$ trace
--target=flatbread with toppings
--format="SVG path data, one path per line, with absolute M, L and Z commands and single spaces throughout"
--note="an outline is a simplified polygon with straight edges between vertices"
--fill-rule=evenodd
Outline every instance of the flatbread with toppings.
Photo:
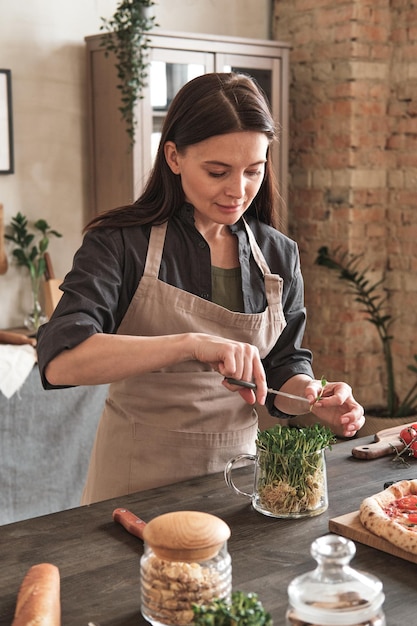
M 364 499 L 360 507 L 359 513 L 360 521 L 369 531 L 402 549 L 413 554 L 417 554 L 417 479 L 412 480 L 405 480 L 395 483 L 383 491 Z

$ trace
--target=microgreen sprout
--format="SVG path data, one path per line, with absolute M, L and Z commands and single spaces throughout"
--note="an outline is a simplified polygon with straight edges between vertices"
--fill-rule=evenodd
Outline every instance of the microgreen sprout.
M 314 406 L 321 398 L 323 394 L 324 388 L 326 386 L 327 382 L 326 378 L 323 375 L 320 380 L 321 386 L 321 388 L 316 398 L 313 403 L 310 407 L 310 412 L 312 412 Z

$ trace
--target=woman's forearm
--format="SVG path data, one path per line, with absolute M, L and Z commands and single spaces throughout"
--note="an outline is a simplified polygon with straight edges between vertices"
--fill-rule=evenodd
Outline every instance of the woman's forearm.
M 258 349 L 252 345 L 202 333 L 186 333 L 153 337 L 123 335 L 95 334 L 74 348 L 63 351 L 46 366 L 45 375 L 49 383 L 56 386 L 96 385 L 109 383 L 156 370 L 186 361 L 197 360 L 207 364 L 221 375 L 255 381 L 257 385 L 256 400 L 262 404 L 265 400 L 266 390 L 265 376 Z M 242 392 L 244 398 L 251 403 L 255 400 L 252 391 L 249 395 Z
M 89 385 L 106 384 L 136 375 L 169 366 L 192 358 L 190 335 L 186 334 L 152 337 L 103 334 L 99 333 L 92 336 L 74 348 L 63 351 L 48 364 L 45 371 L 47 380 L 53 385 Z

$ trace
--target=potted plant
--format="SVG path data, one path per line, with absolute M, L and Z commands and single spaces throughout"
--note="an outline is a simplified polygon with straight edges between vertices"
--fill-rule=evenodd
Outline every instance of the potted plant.
M 319 249 L 316 264 L 338 272 L 338 278 L 348 284 L 348 292 L 354 296 L 355 301 L 361 304 L 363 312 L 367 314 L 367 319 L 375 328 L 380 339 L 385 367 L 386 387 L 385 401 L 382 406 L 369 408 L 369 413 L 379 417 L 394 418 L 410 418 L 417 414 L 417 379 L 412 385 L 408 392 L 401 399 L 397 391 L 392 350 L 392 343 L 393 337 L 391 333 L 392 317 L 386 312 L 387 298 L 382 289 L 384 278 L 372 283 L 367 275 L 366 269 L 361 269 L 362 255 L 351 254 L 338 248 L 332 252 L 325 245 Z M 406 367 L 417 375 L 417 355 L 413 355 L 416 363 Z
M 35 231 L 38 231 L 38 239 L 35 241 L 36 234 L 29 231 L 27 218 L 19 212 L 12 218 L 9 228 L 9 232 L 4 235 L 7 240 L 13 242 L 14 246 L 12 252 L 18 266 L 22 266 L 27 268 L 29 272 L 31 283 L 31 290 L 33 302 L 31 311 L 25 320 L 25 326 L 31 331 L 36 332 L 41 324 L 47 320 L 46 316 L 43 312 L 39 299 L 40 285 L 45 273 L 46 267 L 45 254 L 48 248 L 50 236 L 62 237 L 60 233 L 52 229 L 44 219 L 37 220 L 34 224 Z
M 105 49 L 106 57 L 113 53 L 116 59 L 115 65 L 119 82 L 117 86 L 121 93 L 121 105 L 119 109 L 126 124 L 126 130 L 133 146 L 135 139 L 135 130 L 137 122 L 134 115 L 134 109 L 139 99 L 143 97 L 142 92 L 147 83 L 149 61 L 148 56 L 149 39 L 147 33 L 156 26 L 155 18 L 150 12 L 151 7 L 156 3 L 152 0 L 122 0 L 117 6 L 115 13 L 111 19 L 101 18 L 102 22 L 100 29 L 106 31 L 102 37 L 101 44 Z

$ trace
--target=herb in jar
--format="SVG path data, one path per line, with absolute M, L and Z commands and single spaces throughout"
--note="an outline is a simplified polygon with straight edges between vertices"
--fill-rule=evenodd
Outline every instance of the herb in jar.
M 319 505 L 325 486 L 325 474 L 323 463 L 322 450 L 331 446 L 335 441 L 334 435 L 328 427 L 318 424 L 311 426 L 299 428 L 277 425 L 271 428 L 258 432 L 258 436 L 256 441 L 261 478 L 258 482 L 258 493 L 262 506 L 273 514 L 296 513 L 315 509 Z

